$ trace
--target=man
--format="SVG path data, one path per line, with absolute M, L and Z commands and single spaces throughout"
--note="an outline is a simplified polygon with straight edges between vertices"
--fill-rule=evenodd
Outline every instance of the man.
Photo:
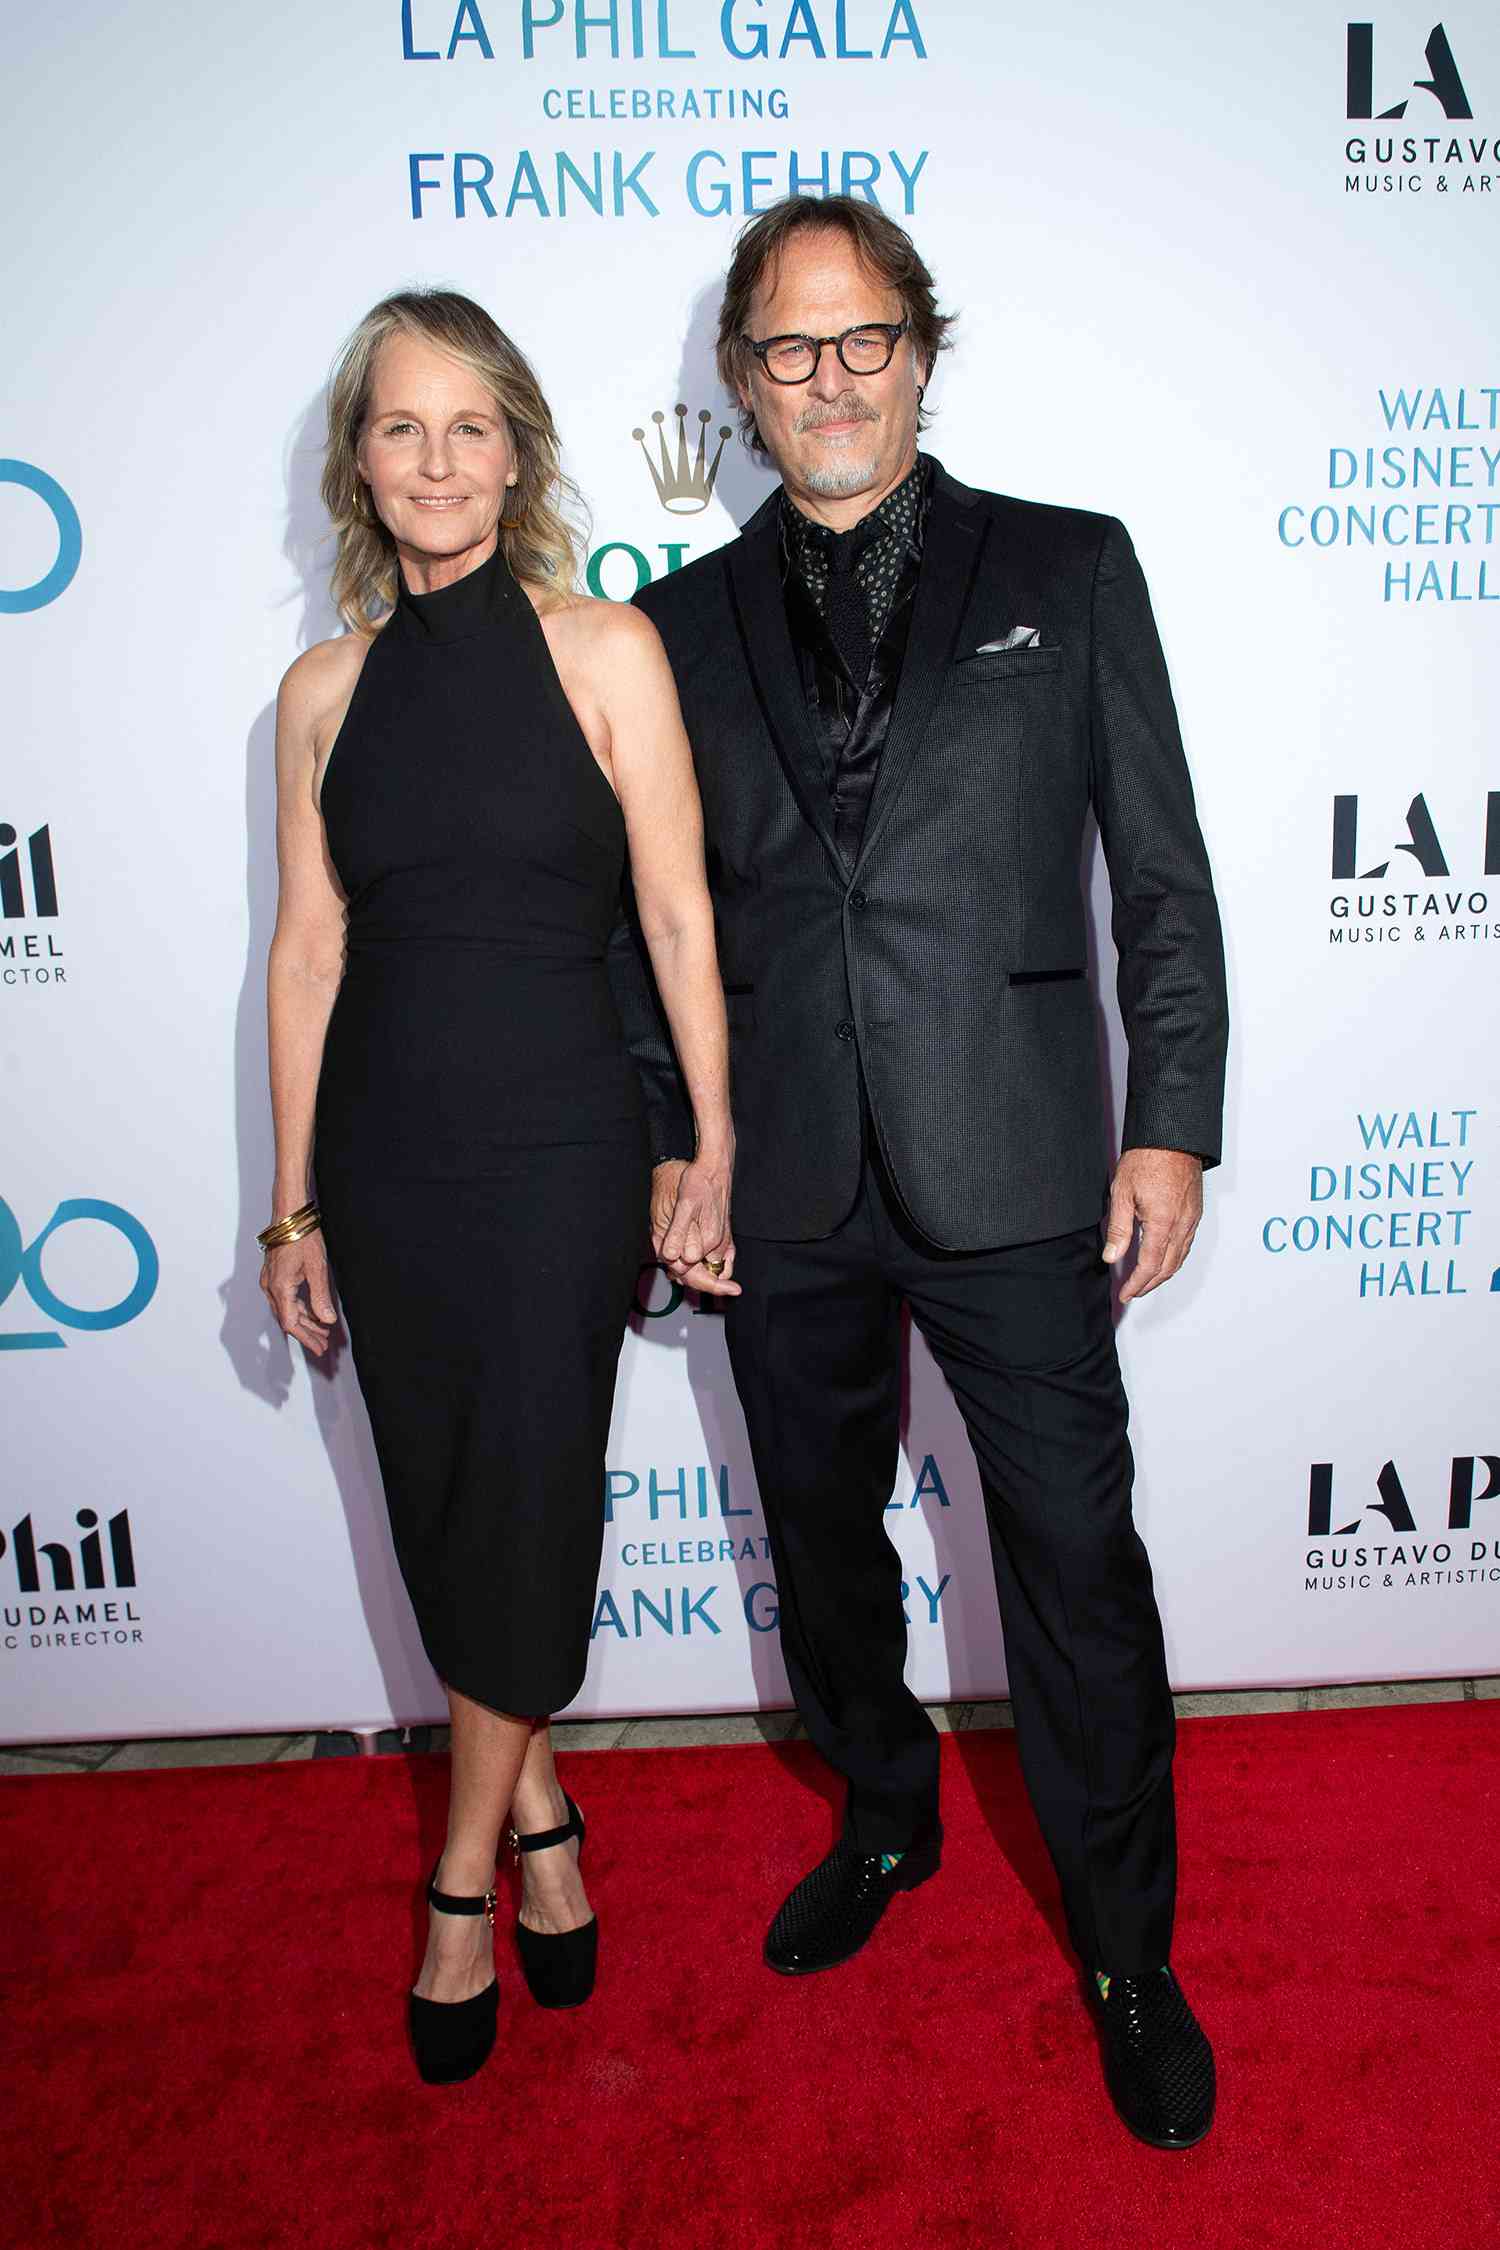
M 1140 1237 L 1125 1301 L 1161 1285 L 1183 1262 L 1202 1210 L 1201 1170 L 1218 1160 L 1227 1015 L 1219 923 L 1160 646 L 1131 542 L 1115 520 L 966 489 L 917 448 L 923 395 L 947 329 L 926 268 L 903 230 L 864 202 L 791 198 L 754 220 L 739 239 L 723 297 L 717 363 L 783 484 L 733 544 L 642 591 L 673 664 L 701 784 L 731 1038 L 738 1158 L 733 1200 L 740 1295 L 726 1304 L 727 1337 L 772 1545 L 788 1674 L 810 1737 L 849 1783 L 844 1834 L 775 1916 L 765 1958 L 788 1975 L 834 1967 L 867 1942 L 891 1898 L 935 1873 L 941 1850 L 936 1731 L 905 1685 L 900 1565 L 884 1527 L 897 1464 L 902 1301 L 954 1389 L 982 1474 L 1023 1772 L 1058 1874 L 1117 2108 L 1135 2133 L 1165 2148 L 1200 2140 L 1213 2119 L 1213 2056 L 1168 1965 L 1174 1902 L 1173 1713 L 1148 1559 L 1132 1523 L 1127 1413 L 1114 1345 L 1108 1268 Z M 1090 806 L 1109 862 L 1130 1069 L 1121 1158 L 1109 1184 L 1079 868 Z M 660 1025 L 642 991 L 626 1002 L 654 1113 L 659 1250 L 692 1152 L 691 1128 Z M 706 1279 L 680 1223 L 663 1259 L 679 1281 Z

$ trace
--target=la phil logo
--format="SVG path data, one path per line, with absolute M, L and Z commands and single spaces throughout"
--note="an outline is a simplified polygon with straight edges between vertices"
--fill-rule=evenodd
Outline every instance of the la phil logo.
M 1500 923 L 1490 918 L 1490 893 L 1472 882 L 1475 874 L 1500 878 L 1500 791 L 1487 791 L 1482 815 L 1462 825 L 1448 818 L 1449 840 L 1445 842 L 1424 791 L 1412 796 L 1403 815 L 1404 836 L 1392 833 L 1398 823 L 1382 824 L 1385 841 L 1374 848 L 1382 854 L 1361 870 L 1361 801 L 1356 794 L 1339 794 L 1333 798 L 1330 873 L 1334 883 L 1372 885 L 1405 879 L 1417 887 L 1333 893 L 1330 904 L 1330 940 L 1335 944 L 1425 942 L 1471 945 L 1500 939 Z M 1383 830 L 1368 818 L 1364 824 L 1379 836 Z M 1458 861 L 1458 882 L 1449 884 Z
M 136 1588 L 137 1580 L 128 1509 L 115 1514 L 101 1530 L 98 1512 L 88 1507 L 77 1510 L 74 1521 L 83 1533 L 76 1552 L 62 1540 L 37 1539 L 29 1511 L 13 1526 L 9 1536 L 0 1531 L 0 1560 L 9 1553 L 20 1594 L 93 1590 Z M 43 1588 L 41 1572 L 45 1562 L 51 1584 Z M 108 1560 L 104 1546 L 107 1532 Z
M 1348 1537 L 1360 1532 L 1364 1512 L 1383 1515 L 1393 1532 L 1414 1533 L 1418 1527 L 1402 1481 L 1393 1460 L 1384 1463 L 1375 1480 L 1376 1498 L 1362 1502 L 1361 1513 L 1334 1529 L 1334 1466 L 1330 1463 L 1312 1464 L 1309 1479 L 1308 1533 L 1309 1538 Z M 1447 1514 L 1448 1530 L 1471 1530 L 1474 1504 L 1500 1496 L 1500 1456 L 1477 1455 L 1452 1457 Z M 1481 1469 L 1486 1479 L 1483 1491 L 1474 1490 Z
M 59 914 L 58 886 L 50 825 L 45 823 L 25 837 L 24 849 L 15 825 L 0 820 L 0 981 L 9 986 L 60 985 L 67 979 L 56 929 L 20 930 L 5 926 L 24 921 L 55 923 Z
M 1326 1593 L 1366 1591 L 1378 1583 L 1387 1588 L 1481 1587 L 1500 1583 L 1500 1537 L 1494 1536 L 1498 1519 L 1480 1523 L 1480 1536 L 1474 1536 L 1474 1508 L 1500 1496 L 1500 1454 L 1452 1457 L 1444 1531 L 1462 1536 L 1422 1535 L 1407 1489 L 1393 1460 L 1385 1461 L 1374 1480 L 1374 1497 L 1364 1496 L 1350 1520 L 1335 1523 L 1353 1504 L 1346 1492 L 1336 1508 L 1334 1464 L 1312 1463 L 1309 1478 L 1305 1591 Z M 1379 1536 L 1373 1536 L 1366 1520 L 1371 1514 L 1384 1520 Z
M 1433 24 L 1425 44 L 1426 77 L 1413 74 L 1400 98 L 1377 110 L 1375 26 L 1367 22 L 1346 25 L 1346 119 L 1353 125 L 1403 124 L 1403 133 L 1350 132 L 1344 141 L 1345 194 L 1462 196 L 1492 194 L 1500 187 L 1500 143 L 1494 136 L 1454 130 L 1473 120 L 1474 110 L 1444 25 Z M 1383 39 L 1380 77 L 1383 93 L 1399 90 Z M 1426 97 L 1409 115 L 1413 94 Z M 1406 55 L 1407 69 L 1415 62 L 1414 46 Z
M 1449 120 L 1470 120 L 1474 114 L 1442 22 L 1433 26 L 1426 42 L 1425 57 L 1430 77 L 1413 79 L 1411 89 L 1433 95 Z M 1368 22 L 1347 24 L 1346 63 L 1347 115 L 1350 120 L 1370 121 L 1378 115 L 1374 108 L 1374 25 Z M 1409 96 L 1378 112 L 1380 121 L 1402 120 L 1406 114 Z
M 31 1600 L 0 1600 L 0 1629 L 6 1651 L 19 1651 L 25 1628 L 27 1644 L 33 1651 L 132 1647 L 144 1644 L 142 1617 L 134 1599 L 137 1575 L 128 1509 L 119 1510 L 102 1527 L 97 1510 L 86 1506 L 75 1512 L 74 1523 L 83 1536 L 76 1541 L 38 1536 L 29 1511 L 16 1522 L 8 1535 L 0 1531 L 0 1571 L 8 1557 L 17 1595 Z
M 1450 866 L 1423 792 L 1412 798 L 1406 813 L 1407 838 L 1394 844 L 1394 851 L 1411 856 L 1424 876 L 1438 878 L 1450 875 Z M 1357 868 L 1358 796 L 1336 794 L 1334 801 L 1331 873 L 1335 880 L 1379 880 L 1388 873 L 1389 858 L 1360 874 Z M 1500 790 L 1487 793 L 1483 851 L 1483 872 L 1487 877 L 1500 874 Z
M 26 839 L 30 879 L 30 905 L 15 827 L 0 821 L 0 849 L 0 870 L 0 916 L 12 920 L 32 915 L 38 918 L 55 918 L 58 913 L 58 896 L 49 823 L 35 831 Z

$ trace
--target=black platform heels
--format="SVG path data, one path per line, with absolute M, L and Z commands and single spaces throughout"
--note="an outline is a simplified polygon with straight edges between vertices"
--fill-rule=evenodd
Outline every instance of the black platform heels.
M 498 1981 L 494 1979 L 480 1992 L 460 2002 L 436 2002 L 410 1993 L 408 2009 L 411 2040 L 420 2076 L 429 2084 L 454 2084 L 470 2078 L 484 2065 L 495 2043 L 498 2015 Z M 436 1889 L 436 1866 L 426 1889 L 427 1902 L 440 1912 L 465 1916 L 485 1915 L 491 1928 L 495 1922 L 496 1894 L 492 1887 L 482 1897 L 456 1896 Z
M 524 1976 L 533 1999 L 543 2007 L 555 2009 L 579 2007 L 591 1996 L 597 1976 L 598 1918 L 593 1916 L 585 1925 L 570 1931 L 550 1934 L 533 1931 L 517 1919 L 516 1940 Z M 509 1840 L 519 1863 L 521 1854 L 547 1849 L 577 1838 L 580 1862 L 585 1839 L 585 1822 L 573 1798 L 564 1792 L 569 1817 L 564 1824 L 547 1831 L 522 1836 L 512 1829 Z

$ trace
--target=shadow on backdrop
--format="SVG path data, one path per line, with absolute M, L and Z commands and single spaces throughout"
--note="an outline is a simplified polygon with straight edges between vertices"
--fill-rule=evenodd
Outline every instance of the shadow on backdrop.
M 700 291 L 691 305 L 679 363 L 677 400 L 688 405 L 687 429 L 693 436 L 694 451 L 700 413 L 710 409 L 708 459 L 711 463 L 723 428 L 731 431 L 719 457 L 713 494 L 739 529 L 778 487 L 779 478 L 765 455 L 752 454 L 738 437 L 738 410 L 720 385 L 715 358 L 721 283 L 717 280 Z M 646 443 L 654 444 L 654 434 L 648 424 Z

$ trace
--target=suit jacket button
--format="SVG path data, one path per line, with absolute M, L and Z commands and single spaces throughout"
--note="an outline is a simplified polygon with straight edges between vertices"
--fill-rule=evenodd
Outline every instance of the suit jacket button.
M 860 888 L 850 892 L 849 903 L 852 909 L 858 911 L 864 910 L 868 904 L 867 894 Z
M 851 1041 L 855 1035 L 855 1026 L 852 1020 L 846 1018 L 839 1021 L 835 1027 L 835 1035 L 842 1041 Z

